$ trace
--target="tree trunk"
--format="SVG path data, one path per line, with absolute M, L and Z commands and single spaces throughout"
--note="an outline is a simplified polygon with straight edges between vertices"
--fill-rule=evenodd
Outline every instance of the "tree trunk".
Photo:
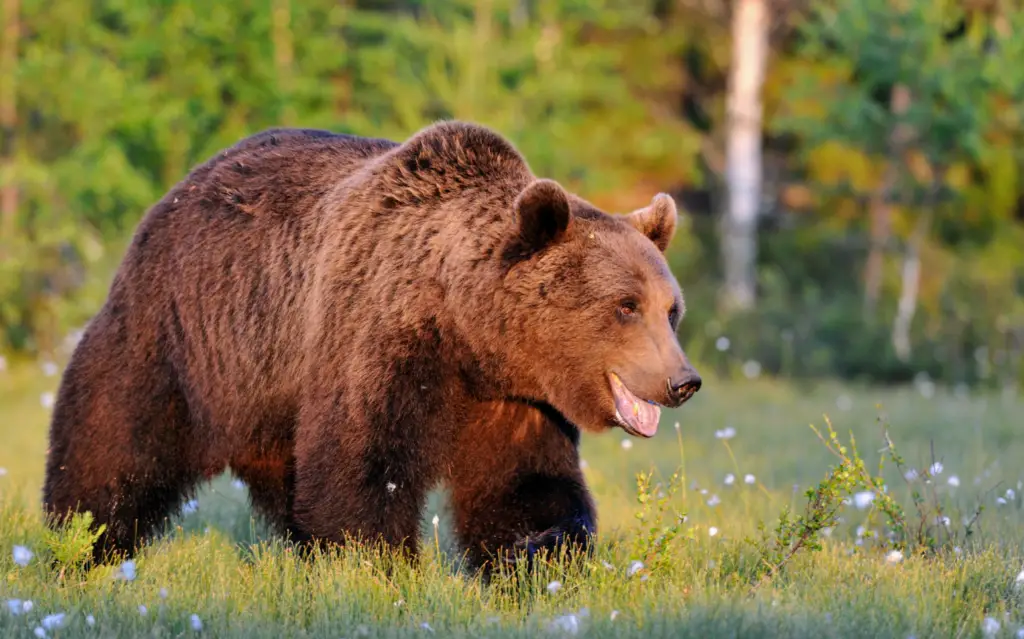
M 19 0 L 2 0 L 2 41 L 0 41 L 0 181 L 0 242 L 12 242 L 17 220 L 18 190 L 14 175 L 15 153 L 15 138 L 17 119 L 17 99 L 16 84 L 17 62 L 17 49 L 19 37 Z
M 293 125 L 295 120 L 295 109 L 291 102 L 293 95 L 293 88 L 292 84 L 294 52 L 293 35 L 291 24 L 291 0 L 274 0 L 272 11 L 272 37 L 277 87 L 282 104 L 280 124 L 284 126 Z
M 874 315 L 880 295 L 884 268 L 884 252 L 891 233 L 891 200 L 898 183 L 902 156 L 912 132 L 909 126 L 899 120 L 909 108 L 911 100 L 909 89 L 904 85 L 897 84 L 892 88 L 890 102 L 890 111 L 896 121 L 889 135 L 887 157 L 882 182 L 873 195 L 870 207 L 870 249 L 864 272 L 864 316 L 866 321 Z
M 727 104 L 728 122 L 726 163 L 727 205 L 721 229 L 721 249 L 725 279 L 721 301 L 727 309 L 743 310 L 753 307 L 755 299 L 756 224 L 760 206 L 762 174 L 762 110 L 761 93 L 766 71 L 770 22 L 768 0 L 738 0 L 732 19 L 732 57 Z
M 901 289 L 897 310 L 892 329 L 892 343 L 897 356 L 901 361 L 908 362 L 911 352 L 911 342 L 910 331 L 918 303 L 921 266 L 921 249 L 930 229 L 932 212 L 937 203 L 937 195 L 942 183 L 943 171 L 936 171 L 933 180 L 929 195 L 926 200 L 909 239 L 902 270 Z

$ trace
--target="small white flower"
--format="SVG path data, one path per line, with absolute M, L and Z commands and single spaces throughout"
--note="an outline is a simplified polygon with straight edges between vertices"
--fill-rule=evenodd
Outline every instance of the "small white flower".
M 584 469 L 588 468 L 589 464 L 586 460 L 581 458 L 579 462 L 579 467 L 580 469 Z
M 395 608 L 400 608 L 405 605 L 404 604 L 404 599 L 399 599 L 394 603 Z
M 165 588 L 161 588 L 158 593 L 160 598 L 164 600 L 168 598 L 169 594 L 167 589 Z
M 821 533 L 825 538 L 831 537 L 833 531 L 833 527 L 824 527 L 826 528 L 822 528 Z
M 18 615 L 22 613 L 22 601 L 19 599 L 11 599 L 7 601 L 7 605 L 9 612 L 13 615 Z
M 951 522 L 950 518 L 947 516 L 936 516 L 936 524 L 946 527 L 950 526 Z
M 242 490 L 246 487 L 243 481 L 237 478 L 234 478 L 231 483 L 233 487 L 237 490 Z
M 728 337 L 722 336 L 716 339 L 715 343 L 717 351 L 724 352 L 729 350 L 731 343 Z
M 33 555 L 32 551 L 24 546 L 14 545 L 12 554 L 14 563 L 22 567 L 26 567 L 32 559 Z
M 30 600 L 26 600 L 22 602 L 22 612 L 27 613 L 31 611 L 34 607 L 34 603 Z
M 679 431 L 680 429 L 680 421 L 679 423 L 678 421 L 674 423 L 674 426 L 675 430 Z
M 431 633 L 434 633 L 434 629 L 430 626 L 428 622 L 423 622 L 420 624 L 420 628 L 425 630 Z
M 904 476 L 907 481 L 913 481 L 918 478 L 919 475 L 916 469 L 911 468 L 904 473 Z
M 622 449 L 628 450 L 632 448 L 633 444 L 632 440 L 627 438 L 622 440 L 621 445 Z
M 853 401 L 847 394 L 843 394 L 836 398 L 836 407 L 841 411 L 846 412 L 851 410 L 853 406 Z
M 867 529 L 863 525 L 859 525 L 856 530 L 856 534 L 857 538 L 861 538 L 862 537 L 867 533 Z
M 0 477 L 3 477 L 7 475 L 8 474 L 8 470 L 4 467 L 0 467 Z
M 640 561 L 636 560 L 631 562 L 627 570 L 627 575 L 631 577 L 644 568 L 644 564 Z
M 963 552 L 961 547 L 959 546 L 954 546 L 953 550 L 954 550 L 955 555 L 960 556 Z
M 619 615 L 620 614 L 618 610 L 612 610 L 610 614 L 610 621 L 614 621 Z
M 577 616 L 573 614 L 569 614 L 554 618 L 549 626 L 549 630 L 554 631 L 558 631 L 572 635 L 578 634 L 580 627 L 580 622 Z
M 56 613 L 44 617 L 39 624 L 46 630 L 52 630 L 60 627 L 63 625 L 65 618 L 65 613 Z
M 930 467 L 929 471 L 932 476 L 936 476 L 942 473 L 944 469 L 943 463 L 939 462 L 934 462 Z
M 730 486 L 734 485 L 735 481 L 735 476 L 731 473 L 730 473 L 725 476 L 724 480 L 724 484 L 728 486 Z
M 610 571 L 614 571 L 614 567 L 612 564 L 605 560 L 601 560 L 601 563 L 604 568 Z
M 715 507 L 722 502 L 717 494 L 713 494 L 707 501 L 707 505 L 710 507 Z
M 47 391 L 41 394 L 40 399 L 40 403 L 43 408 L 48 410 L 53 408 L 55 401 L 55 393 Z
M 886 556 L 886 562 L 892 564 L 899 563 L 905 558 L 902 552 L 898 550 L 891 550 Z
M 85 621 L 87 625 L 91 627 L 95 625 L 95 617 L 90 614 L 86 616 Z
M 45 639 L 46 635 L 46 631 L 40 625 L 33 629 L 33 634 L 40 639 Z
M 717 527 L 712 526 L 708 528 L 708 532 L 709 536 L 713 537 L 717 535 L 719 531 Z
M 999 632 L 1001 625 L 999 621 L 993 617 L 986 617 L 982 623 L 982 631 L 985 636 L 994 636 Z
M 148 612 L 147 606 L 143 605 L 139 605 L 138 607 L 138 611 L 141 617 L 142 616 L 146 616 Z
M 182 513 L 187 515 L 195 512 L 198 508 L 198 502 L 195 498 L 185 503 L 182 508 Z
M 134 560 L 129 560 L 122 563 L 117 574 L 117 578 L 123 579 L 127 581 L 133 581 L 136 576 L 136 568 Z
M 1006 505 L 1007 503 L 1006 499 L 1002 497 L 997 497 L 995 501 L 996 501 L 997 505 Z
M 1006 490 L 1005 496 L 1008 501 L 1013 501 L 1016 497 L 1016 492 L 1011 488 Z
M 736 434 L 735 428 L 731 426 L 727 426 L 726 428 L 715 431 L 715 438 L 720 439 L 727 440 L 733 438 Z
M 1024 589 L 1024 569 L 1015 577 L 1015 589 Z
M 435 528 L 439 526 L 439 515 L 435 514 L 432 519 L 432 524 Z
M 1024 628 L 1019 628 L 1015 635 L 1015 639 L 1024 639 Z
M 958 476 L 954 475 L 948 478 L 947 481 L 948 485 L 952 487 L 957 487 L 961 484 Z
M 59 371 L 58 365 L 51 361 L 46 361 L 41 364 L 41 368 L 44 376 L 48 377 L 52 377 L 56 375 Z
M 761 374 L 761 366 L 759 362 L 752 360 L 748 360 L 743 364 L 742 371 L 745 377 L 749 379 L 755 379 Z
M 394 493 L 397 488 L 396 484 L 392 482 L 387 482 L 386 485 L 386 489 L 389 494 Z
M 549 593 L 553 594 L 560 590 L 562 586 L 559 581 L 553 581 L 548 584 L 546 588 Z
M 756 481 L 756 479 L 754 475 L 749 473 L 744 476 L 744 483 L 748 485 L 753 485 Z
M 875 493 L 870 491 L 863 491 L 857 493 L 853 496 L 854 504 L 857 508 L 862 510 L 868 508 L 875 498 Z
M 190 625 L 193 631 L 198 632 L 202 631 L 203 627 L 203 623 L 197 614 L 192 614 L 190 617 Z

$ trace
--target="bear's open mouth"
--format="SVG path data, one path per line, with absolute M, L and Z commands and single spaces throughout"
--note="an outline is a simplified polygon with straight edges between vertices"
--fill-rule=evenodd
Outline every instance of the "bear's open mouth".
M 630 391 L 615 373 L 609 373 L 609 379 L 616 411 L 616 417 L 619 424 L 627 433 L 636 436 L 648 438 L 652 437 L 656 434 L 659 424 L 661 408 L 657 403 L 640 398 Z

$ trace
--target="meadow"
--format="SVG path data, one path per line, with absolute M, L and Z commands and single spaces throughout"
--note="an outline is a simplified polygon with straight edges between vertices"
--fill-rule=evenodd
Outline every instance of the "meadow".
M 350 548 L 304 560 L 250 517 L 244 486 L 226 475 L 211 483 L 131 565 L 110 564 L 84 569 L 71 561 L 59 569 L 49 560 L 75 554 L 75 535 L 47 535 L 40 519 L 39 494 L 44 464 L 49 399 L 58 384 L 61 366 L 12 361 L 0 381 L 0 637 L 116 637 L 227 636 L 250 637 L 534 636 L 753 637 L 1024 637 L 1024 514 L 1021 497 L 1024 474 L 1024 402 L 1013 393 L 974 394 L 928 384 L 886 389 L 709 376 L 702 391 L 682 409 L 665 413 L 658 436 L 646 441 L 628 439 L 620 432 L 582 437 L 585 471 L 599 505 L 598 549 L 591 558 L 542 562 L 535 573 L 511 572 L 487 584 L 461 571 L 449 537 L 442 489 L 433 494 L 423 517 L 423 556 L 414 566 L 369 549 Z M 821 549 L 801 548 L 780 571 L 765 580 L 758 522 L 764 522 L 769 540 L 784 508 L 802 513 L 811 490 L 839 463 L 809 426 L 826 427 L 825 413 L 842 442 L 853 436 L 870 472 L 885 479 L 885 493 L 905 507 L 908 521 L 916 521 L 913 491 L 921 493 L 933 547 L 894 552 L 887 537 L 889 525 L 866 490 L 850 491 L 835 524 L 820 532 Z M 876 467 L 886 448 L 886 429 L 906 464 Z M 941 505 L 943 515 L 933 522 L 930 508 Z M 650 483 L 638 486 L 638 475 L 650 472 Z

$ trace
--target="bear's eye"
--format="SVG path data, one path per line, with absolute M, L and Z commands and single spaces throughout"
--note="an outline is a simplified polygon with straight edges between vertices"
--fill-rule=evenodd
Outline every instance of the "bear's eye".
M 677 325 L 679 320 L 679 309 L 678 305 L 673 305 L 670 309 L 668 313 L 668 319 L 670 324 L 674 329 Z
M 625 300 L 620 303 L 618 310 L 621 317 L 626 318 L 630 318 L 636 316 L 638 313 L 638 308 L 637 303 L 633 300 Z

